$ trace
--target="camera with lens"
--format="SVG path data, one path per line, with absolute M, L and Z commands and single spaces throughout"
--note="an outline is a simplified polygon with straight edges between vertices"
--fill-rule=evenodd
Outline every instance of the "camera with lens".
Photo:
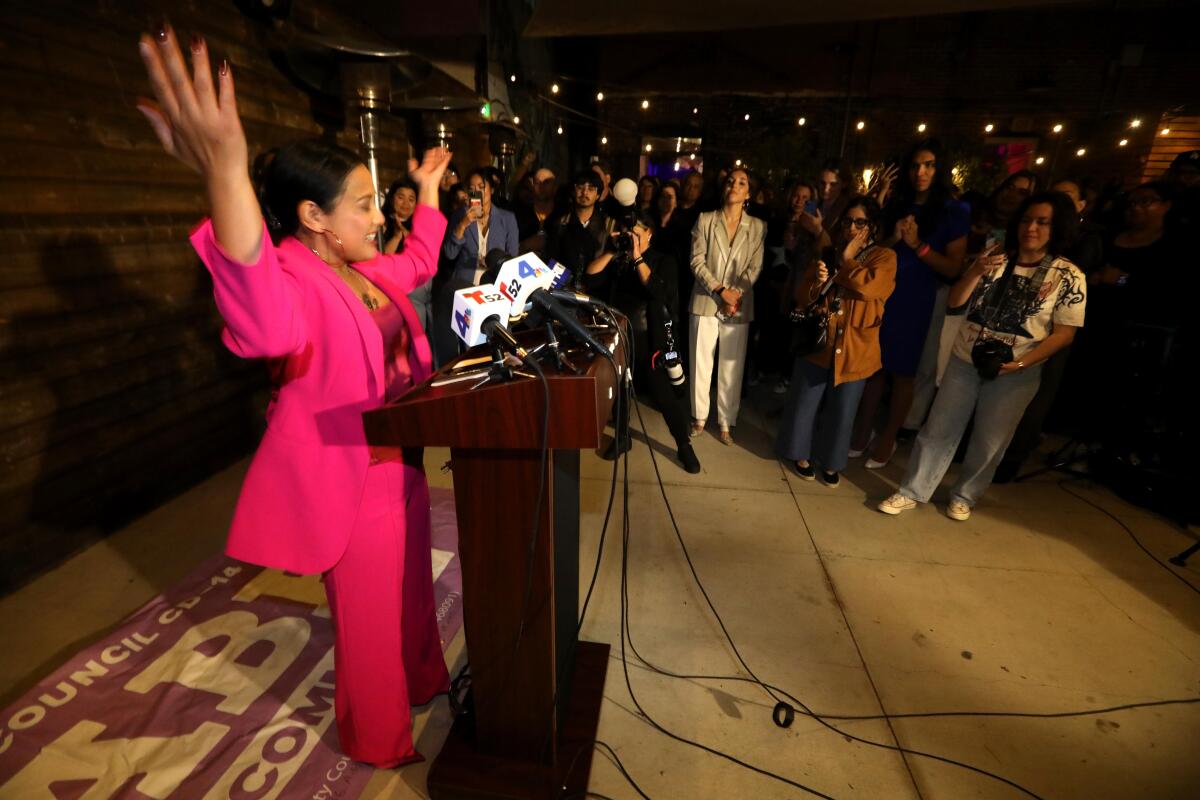
M 681 359 L 677 351 L 673 335 L 673 322 L 668 318 L 663 324 L 666 345 L 664 349 L 655 353 L 652 357 L 651 362 L 652 368 L 663 370 L 669 382 L 673 385 L 681 385 L 685 382 L 686 378 Z
M 971 353 L 972 362 L 981 378 L 987 380 L 996 379 L 1003 365 L 1013 360 L 1013 348 L 1008 344 L 998 339 L 981 339 L 974 344 Z
M 634 206 L 622 206 L 619 211 L 615 213 L 613 218 L 615 234 L 613 240 L 617 258 L 624 264 L 629 264 L 633 259 L 633 249 L 634 245 L 633 230 L 637 223 L 636 210 Z

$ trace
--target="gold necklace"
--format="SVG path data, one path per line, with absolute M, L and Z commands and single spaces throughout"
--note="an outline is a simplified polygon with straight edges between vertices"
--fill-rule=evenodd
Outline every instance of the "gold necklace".
M 346 265 L 334 265 L 326 261 L 316 249 L 310 246 L 310 250 L 337 274 L 352 290 L 358 294 L 361 301 L 369 311 L 375 311 L 380 307 L 380 303 L 371 295 L 369 284 L 361 274 Z

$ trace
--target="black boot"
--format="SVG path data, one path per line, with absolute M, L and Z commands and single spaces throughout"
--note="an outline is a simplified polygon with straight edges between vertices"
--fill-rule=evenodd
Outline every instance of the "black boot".
M 685 441 L 678 448 L 677 455 L 685 470 L 689 473 L 696 474 L 701 472 L 701 465 L 690 443 Z

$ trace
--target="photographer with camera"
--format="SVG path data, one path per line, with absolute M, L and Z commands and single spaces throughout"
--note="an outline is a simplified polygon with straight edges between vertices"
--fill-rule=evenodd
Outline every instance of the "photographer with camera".
M 1078 217 L 1070 200 L 1059 192 L 1039 192 L 1026 199 L 1013 215 L 1005 238 L 1007 254 L 994 245 L 977 258 L 949 292 L 949 314 L 966 314 L 928 420 L 917 437 L 904 481 L 897 492 L 878 505 L 880 511 L 894 515 L 928 501 L 950 465 L 972 413 L 975 422 L 962 467 L 945 513 L 954 520 L 965 520 L 990 483 L 1026 407 L 1038 390 L 1042 363 L 1071 343 L 1084 321 L 1087 285 L 1083 272 L 1061 255 L 1071 244 Z
M 824 337 L 797 342 L 792 384 L 777 440 L 777 450 L 803 480 L 813 480 L 816 476 L 810 457 L 820 464 L 822 481 L 831 488 L 839 485 L 839 473 L 846 467 L 855 414 L 867 379 L 881 367 L 879 329 L 886 301 L 895 288 L 896 254 L 892 249 L 875 245 L 881 222 L 881 210 L 873 198 L 858 196 L 850 198 L 835 228 L 837 247 L 827 247 L 819 259 L 813 258 L 796 286 L 795 301 L 802 313 L 822 316 Z
M 689 440 L 688 405 L 684 389 L 685 377 L 676 344 L 677 269 L 673 256 L 651 247 L 657 226 L 654 215 L 647 210 L 631 211 L 625 213 L 612 239 L 612 247 L 589 264 L 582 281 L 584 290 L 625 313 L 631 322 L 635 350 L 634 379 L 645 384 L 662 414 L 675 441 L 680 462 L 689 473 L 700 473 L 701 466 Z M 630 402 L 624 397 L 620 405 L 620 418 L 615 421 L 616 435 L 603 456 L 613 458 L 631 447 L 628 425 Z

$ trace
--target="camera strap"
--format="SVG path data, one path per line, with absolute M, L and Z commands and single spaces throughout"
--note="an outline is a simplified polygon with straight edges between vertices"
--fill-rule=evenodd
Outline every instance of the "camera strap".
M 996 285 L 997 299 L 995 304 L 990 306 L 986 320 L 981 325 L 975 341 L 976 345 L 981 339 L 984 330 L 991 328 L 1006 307 L 1009 301 L 1009 291 L 1017 265 L 1015 254 L 1009 256 L 1003 273 Z M 1055 258 L 1047 252 L 1031 276 L 1030 284 L 1040 288 Z

